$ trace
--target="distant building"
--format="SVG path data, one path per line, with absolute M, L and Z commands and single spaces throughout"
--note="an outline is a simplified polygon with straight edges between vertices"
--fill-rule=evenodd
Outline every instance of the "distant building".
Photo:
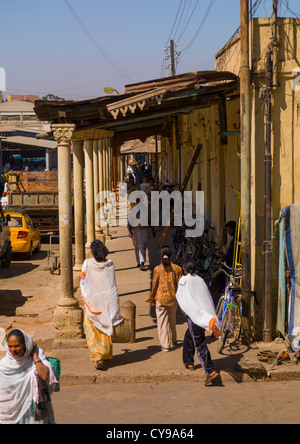
M 21 100 L 12 100 L 4 103 L 0 103 L 0 124 L 18 126 L 16 127 L 24 126 L 34 128 L 40 130 L 45 129 L 44 123 L 42 123 L 38 120 L 34 110 L 34 103 L 29 101 Z
M 39 96 L 37 95 L 28 95 L 22 94 L 24 95 L 9 95 L 7 96 L 7 100 L 8 102 L 15 101 L 21 101 L 30 102 L 34 103 L 34 101 L 39 100 Z

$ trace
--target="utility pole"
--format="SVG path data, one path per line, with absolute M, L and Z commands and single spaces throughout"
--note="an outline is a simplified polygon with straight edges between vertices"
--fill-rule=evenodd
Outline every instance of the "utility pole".
M 181 152 L 180 135 L 179 128 L 178 117 L 179 116 L 175 115 L 175 127 L 176 147 L 178 151 L 178 178 L 179 184 L 181 187 L 182 180 L 181 159 Z M 171 62 L 171 72 L 172 76 L 176 76 L 175 52 L 175 47 L 174 42 L 172 39 L 170 42 Z
M 174 76 L 176 75 L 175 60 L 175 49 L 174 42 L 172 39 L 170 42 L 171 59 L 171 75 Z
M 250 203 L 251 195 L 250 191 L 251 159 L 251 114 L 250 91 L 250 76 L 249 53 L 249 5 L 248 0 L 240 0 L 241 48 L 240 86 L 241 146 L 241 252 L 242 274 L 243 319 L 243 338 L 247 343 L 251 343 L 250 324 L 251 296 L 250 276 L 251 260 L 250 251 L 251 253 L 250 240 Z
M 272 125 L 272 97 L 271 93 L 272 89 L 273 71 L 272 51 L 270 48 L 267 54 L 267 62 L 266 99 L 266 121 L 265 125 L 266 129 L 265 151 L 264 164 L 265 170 L 264 174 L 265 178 L 264 205 L 264 244 L 263 248 L 264 266 L 263 280 L 264 312 L 264 319 L 263 342 L 272 342 L 272 250 L 271 246 L 272 234 L 272 166 L 271 143 Z
M 279 43 L 277 27 L 278 9 L 278 0 L 273 0 L 273 9 L 272 30 L 272 35 L 271 39 L 273 52 L 273 83 L 272 87 L 275 88 L 278 86 L 278 78 L 277 71 L 278 57 Z
M 272 140 L 272 89 L 277 86 L 277 53 L 278 49 L 277 26 L 277 20 L 278 0 L 273 0 L 273 22 L 271 40 L 267 54 L 266 67 L 266 87 L 264 100 L 266 104 L 265 133 L 264 177 L 264 235 L 263 258 L 264 258 L 263 277 L 264 326 L 263 335 L 263 341 L 267 343 L 272 341 L 272 248 L 271 244 L 272 240 L 272 154 L 271 150 Z

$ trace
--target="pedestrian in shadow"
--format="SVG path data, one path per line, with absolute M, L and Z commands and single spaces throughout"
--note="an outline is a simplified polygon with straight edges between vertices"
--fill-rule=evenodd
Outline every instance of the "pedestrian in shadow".
M 178 303 L 183 312 L 187 315 L 188 327 L 184 338 L 183 359 L 186 369 L 194 371 L 194 356 L 196 351 L 202 367 L 206 374 L 206 378 L 205 385 L 209 385 L 214 380 L 220 376 L 215 370 L 206 342 L 205 331 L 213 331 L 216 336 L 220 336 L 220 331 L 218 327 L 218 319 L 215 310 L 214 304 L 208 288 L 206 284 L 202 278 L 195 274 L 197 267 L 196 263 L 192 259 L 188 259 L 185 263 L 183 267 L 184 276 L 180 279 L 176 296 Z
M 177 345 L 176 318 L 176 313 L 178 305 L 175 297 L 179 280 L 182 274 L 182 268 L 171 261 L 172 253 L 172 249 L 168 246 L 163 246 L 160 252 L 161 260 L 161 264 L 154 269 L 151 295 L 147 302 L 156 307 L 156 311 L 158 331 L 159 340 L 163 351 L 168 352 Z

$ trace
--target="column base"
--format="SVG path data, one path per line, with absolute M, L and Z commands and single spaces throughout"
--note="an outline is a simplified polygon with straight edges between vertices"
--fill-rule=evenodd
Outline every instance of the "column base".
M 106 237 L 104 233 L 102 232 L 104 231 L 96 231 L 95 234 L 95 238 L 105 244 Z
M 85 255 L 86 259 L 94 258 L 93 257 L 91 250 L 90 244 L 86 244 L 85 247 Z
M 77 306 L 74 307 L 58 306 L 54 314 L 55 340 L 60 342 L 63 341 L 76 341 L 84 338 L 83 319 L 83 310 L 79 306 L 77 301 Z
M 81 272 L 82 266 L 84 264 L 76 264 L 76 262 L 73 268 L 73 272 Z
M 103 227 L 103 232 L 105 236 L 105 237 L 107 240 L 111 240 L 112 238 L 111 233 L 110 235 L 110 230 L 109 225 Z
M 81 267 L 79 270 L 75 270 L 75 267 L 73 270 L 73 291 L 75 296 L 78 290 L 80 290 L 80 286 L 81 272 Z

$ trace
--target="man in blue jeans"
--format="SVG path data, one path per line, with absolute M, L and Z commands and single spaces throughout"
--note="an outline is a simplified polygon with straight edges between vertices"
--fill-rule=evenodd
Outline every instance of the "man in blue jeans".
M 177 301 L 183 312 L 187 315 L 188 329 L 185 334 L 183 352 L 183 361 L 187 370 L 194 370 L 194 356 L 196 351 L 201 365 L 206 375 L 205 385 L 207 386 L 220 376 L 215 370 L 206 342 L 205 331 L 213 331 L 215 336 L 219 336 L 220 332 L 218 328 L 218 320 L 210 293 L 203 279 L 195 274 L 196 270 L 196 264 L 192 259 L 188 259 L 183 266 L 184 276 L 180 279 L 176 296 Z
M 187 316 L 188 324 L 188 329 L 185 334 L 183 352 L 183 360 L 185 367 L 189 370 L 194 370 L 194 356 L 196 351 L 201 365 L 207 375 L 207 379 L 205 385 L 209 383 L 218 376 L 215 371 L 211 356 L 206 343 L 205 330 L 193 323 L 191 319 Z M 210 380 L 209 374 L 215 376 Z

